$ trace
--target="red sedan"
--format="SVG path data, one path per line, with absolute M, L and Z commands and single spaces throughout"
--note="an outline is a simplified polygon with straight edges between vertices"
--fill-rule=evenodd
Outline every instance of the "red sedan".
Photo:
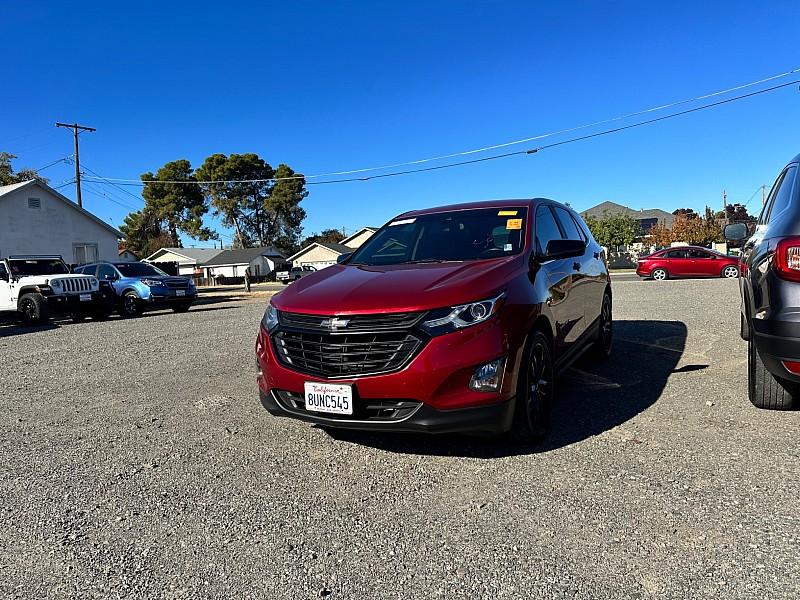
M 736 278 L 739 274 L 739 263 L 738 258 L 725 255 L 703 247 L 687 246 L 682 246 L 661 250 L 639 259 L 636 273 L 641 277 L 657 280 L 665 280 L 671 277 L 713 277 Z

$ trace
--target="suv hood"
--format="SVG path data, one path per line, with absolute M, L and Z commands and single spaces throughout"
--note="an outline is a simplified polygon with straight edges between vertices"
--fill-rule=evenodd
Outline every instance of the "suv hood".
M 273 297 L 273 303 L 279 310 L 309 314 L 336 315 L 419 311 L 462 304 L 490 297 L 501 291 L 514 274 L 527 267 L 523 253 L 512 257 L 479 261 L 379 266 L 345 265 L 334 265 L 307 275 L 293 283 L 290 287 Z

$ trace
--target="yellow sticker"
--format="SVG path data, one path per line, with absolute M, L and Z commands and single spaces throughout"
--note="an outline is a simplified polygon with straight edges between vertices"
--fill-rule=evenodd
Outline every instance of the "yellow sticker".
M 520 230 L 522 226 L 522 219 L 507 219 L 506 230 Z
M 501 210 L 498 212 L 498 216 L 515 216 L 519 213 L 518 212 L 517 210 Z

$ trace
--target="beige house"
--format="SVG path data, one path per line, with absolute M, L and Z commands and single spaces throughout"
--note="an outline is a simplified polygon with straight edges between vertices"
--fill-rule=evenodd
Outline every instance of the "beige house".
M 222 249 L 210 248 L 162 248 L 146 258 L 143 262 L 153 263 L 157 265 L 160 263 L 176 263 L 178 266 L 178 274 L 186 276 L 199 275 L 205 276 L 204 267 L 206 263 L 222 252 Z
M 302 249 L 287 259 L 293 266 L 310 266 L 318 270 L 336 264 L 338 257 L 344 254 L 350 253 L 359 247 L 378 230 L 373 227 L 366 227 L 359 230 L 339 243 L 321 242 L 315 242 Z

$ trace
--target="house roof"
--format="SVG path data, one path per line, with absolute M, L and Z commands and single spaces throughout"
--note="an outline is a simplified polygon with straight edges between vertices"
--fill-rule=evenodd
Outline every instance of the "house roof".
M 374 233 L 380 228 L 377 227 L 364 227 L 347 237 L 343 239 L 340 243 L 346 246 L 348 242 L 357 237 L 366 231 Z
M 298 252 L 287 258 L 287 261 L 292 262 L 307 252 L 316 247 L 322 247 L 332 251 L 338 256 L 344 254 L 352 252 L 354 249 L 345 245 L 340 243 L 320 242 L 315 242 L 298 251 Z
M 212 259 L 223 251 L 222 249 L 210 248 L 183 248 L 168 247 L 160 249 L 143 260 L 146 262 L 152 262 L 162 254 L 168 252 L 185 258 L 187 263 L 193 263 L 199 266 L 205 265 L 208 261 Z
M 579 213 L 585 217 L 601 218 L 604 213 L 615 214 L 624 214 L 638 220 L 651 219 L 656 219 L 662 222 L 669 227 L 675 219 L 674 215 L 666 211 L 659 209 L 647 209 L 635 210 L 617 203 L 606 201 Z
M 272 247 L 261 247 L 259 248 L 251 248 L 224 250 L 205 263 L 205 266 L 223 266 L 248 264 L 256 258 L 260 256 L 285 259 L 285 256 L 278 250 Z
M 140 258 L 137 254 L 130 250 L 126 248 L 125 248 L 118 250 L 118 256 L 120 256 L 126 253 L 127 253 L 134 257 L 138 260 Z
M 39 187 L 70 207 L 109 231 L 115 235 L 119 240 L 125 236 L 118 230 L 91 213 L 78 205 L 56 190 L 40 180 L 33 179 L 23 182 L 4 186 L 0 186 L 0 200 L 4 196 L 18 190 L 30 187 Z

